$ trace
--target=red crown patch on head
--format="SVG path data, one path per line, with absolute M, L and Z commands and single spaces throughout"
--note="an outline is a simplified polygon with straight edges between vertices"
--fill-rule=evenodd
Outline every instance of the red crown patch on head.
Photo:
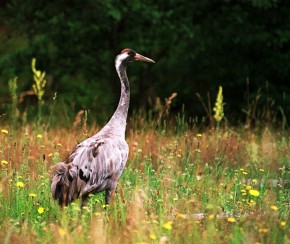
M 130 51 L 132 49 L 126 48 L 122 50 L 121 53 L 124 53 Z

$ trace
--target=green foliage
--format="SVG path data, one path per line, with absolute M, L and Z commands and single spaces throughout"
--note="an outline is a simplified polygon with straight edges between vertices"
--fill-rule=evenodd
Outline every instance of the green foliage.
M 0 127 L 0 241 L 8 243 L 18 240 L 28 243 L 70 242 L 76 243 L 118 243 L 161 242 L 165 241 L 175 243 L 207 243 L 218 242 L 237 243 L 250 242 L 269 243 L 289 243 L 289 180 L 289 165 L 289 136 L 281 138 L 280 133 L 265 131 L 263 136 L 255 138 L 254 133 L 249 139 L 248 132 L 232 128 L 212 133 L 212 129 L 196 134 L 196 131 L 191 129 L 159 131 L 149 125 L 142 129 L 132 131 L 127 139 L 131 151 L 127 165 L 120 179 L 113 203 L 104 207 L 104 193 L 92 195 L 87 206 L 80 210 L 80 202 L 76 201 L 64 208 L 59 207 L 57 202 L 53 200 L 50 191 L 50 167 L 66 157 L 68 148 L 73 148 L 76 142 L 83 138 L 84 133 L 92 134 L 97 128 L 84 128 L 82 132 L 78 128 L 66 130 L 62 128 L 39 131 L 38 127 L 27 125 L 16 128 Z M 252 162 L 251 153 L 244 146 L 254 140 L 262 154 L 257 155 L 257 162 Z M 268 151 L 276 151 L 271 154 L 264 156 Z M 277 178 L 276 184 L 271 182 Z
M 119 88 L 113 62 L 115 56 L 125 47 L 130 47 L 155 59 L 157 64 L 147 68 L 146 72 L 140 71 L 141 64 L 128 68 L 133 94 L 132 103 L 134 107 L 144 107 L 148 99 L 154 100 L 156 96 L 163 98 L 174 92 L 180 94 L 172 106 L 174 111 L 178 111 L 184 105 L 186 112 L 191 116 L 202 116 L 204 112 L 201 106 L 191 106 L 199 102 L 193 94 L 197 92 L 203 95 L 209 93 L 213 99 L 218 85 L 215 80 L 221 81 L 227 101 L 227 115 L 231 122 L 246 117 L 241 111 L 246 108 L 243 94 L 249 92 L 249 98 L 255 97 L 258 89 L 262 88 L 262 96 L 257 106 L 257 110 L 263 110 L 268 96 L 274 101 L 273 109 L 278 112 L 271 119 L 260 116 L 270 124 L 275 119 L 280 122 L 282 116 L 289 118 L 290 104 L 289 96 L 282 96 L 289 93 L 289 49 L 290 35 L 289 28 L 290 18 L 289 13 L 290 5 L 288 1 L 269 0 L 233 1 L 184 1 L 180 2 L 172 0 L 166 1 L 90 1 L 82 2 L 78 0 L 69 1 L 63 0 L 57 2 L 35 1 L 24 2 L 17 0 L 9 0 L 1 4 L 0 11 L 3 21 L 1 28 L 0 67 L 0 81 L 4 88 L 0 92 L 2 98 L 7 92 L 6 83 L 11 77 L 18 76 L 21 81 L 20 91 L 29 90 L 31 76 L 27 61 L 36 56 L 41 69 L 47 70 L 47 97 L 51 97 L 56 92 L 62 97 L 66 107 L 75 114 L 81 109 L 100 111 L 105 117 L 110 115 L 112 104 L 116 104 L 119 94 Z M 247 78 L 252 82 L 247 92 L 246 85 Z M 269 83 L 268 92 L 263 85 L 267 80 Z M 96 97 L 102 97 L 103 102 L 95 101 Z M 2 112 L 6 106 L 0 106 Z
M 10 120 L 12 121 L 13 125 L 16 125 L 16 123 L 18 116 L 18 111 L 17 106 L 18 100 L 17 87 L 18 89 L 17 80 L 18 78 L 16 77 L 14 78 L 9 80 L 8 83 L 9 91 L 12 101 L 12 103 L 10 113 Z

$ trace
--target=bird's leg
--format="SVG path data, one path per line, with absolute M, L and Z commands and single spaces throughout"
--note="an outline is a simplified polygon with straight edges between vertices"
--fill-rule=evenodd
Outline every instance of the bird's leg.
M 117 181 L 113 181 L 115 182 L 111 182 L 111 184 L 110 188 L 106 190 L 105 199 L 105 201 L 106 205 L 110 204 L 111 200 L 113 200 L 114 195 L 117 185 Z
M 86 195 L 82 195 L 81 198 L 81 208 L 83 208 L 86 204 L 87 206 L 87 204 L 89 200 L 89 196 L 87 193 Z
M 113 201 L 113 197 L 114 195 L 115 189 L 108 189 L 110 190 L 106 190 L 105 199 L 106 206 L 107 205 L 109 205 L 111 201 L 112 199 Z

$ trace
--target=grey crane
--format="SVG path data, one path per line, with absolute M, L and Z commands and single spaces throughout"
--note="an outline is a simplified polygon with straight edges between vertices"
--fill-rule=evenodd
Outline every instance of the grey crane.
M 66 206 L 76 198 L 81 198 L 81 207 L 87 203 L 90 194 L 95 194 L 105 190 L 105 201 L 108 205 L 114 193 L 119 179 L 122 173 L 128 158 L 129 148 L 125 140 L 126 123 L 130 99 L 130 87 L 126 71 L 127 63 L 134 61 L 141 61 L 155 63 L 152 59 L 143 56 L 130 49 L 126 48 L 115 58 L 115 65 L 121 84 L 121 93 L 119 102 L 116 110 L 109 121 L 98 133 L 78 144 L 73 151 L 64 162 L 57 163 L 52 169 L 52 178 L 51 189 L 53 198 L 58 201 L 61 206 Z

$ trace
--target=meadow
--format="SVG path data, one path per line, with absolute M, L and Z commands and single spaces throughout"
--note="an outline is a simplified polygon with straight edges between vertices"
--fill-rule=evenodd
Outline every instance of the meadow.
M 104 203 L 104 194 L 92 195 L 87 206 L 80 208 L 80 201 L 75 201 L 67 207 L 62 208 L 52 198 L 50 189 L 51 177 L 50 172 L 53 165 L 65 159 L 78 143 L 96 133 L 102 126 L 88 123 L 88 118 L 95 116 L 87 111 L 79 111 L 73 121 L 64 124 L 55 107 L 56 94 L 53 100 L 53 104 L 45 104 L 43 98 L 45 91 L 45 72 L 36 70 L 34 58 L 31 65 L 34 76 L 33 88 L 38 101 L 36 114 L 33 120 L 28 121 L 24 113 L 20 113 L 17 106 L 17 79 L 10 79 L 9 85 L 12 102 L 7 116 L 1 115 L 0 122 L 0 243 L 166 243 L 290 243 L 289 218 L 290 190 L 290 157 L 289 132 L 285 127 L 285 121 L 275 129 L 265 124 L 253 127 L 248 119 L 245 125 L 229 126 L 224 116 L 222 86 L 219 89 L 211 120 L 216 122 L 210 125 L 194 120 L 187 120 L 184 112 L 170 118 L 169 113 L 171 103 L 177 94 L 173 93 L 164 103 L 157 99 L 152 111 L 132 113 L 128 120 L 126 137 L 130 150 L 128 162 L 119 183 L 113 202 L 108 207 Z M 45 105 L 49 114 L 44 116 L 43 110 Z
M 175 126 L 165 124 L 157 126 L 153 123 L 145 122 L 142 116 L 133 116 L 128 120 L 127 139 L 130 149 L 129 159 L 120 181 L 113 203 L 105 208 L 103 193 L 92 196 L 88 205 L 81 210 L 78 200 L 67 207 L 62 208 L 52 199 L 50 189 L 50 167 L 65 158 L 79 142 L 95 133 L 101 127 L 94 125 L 88 126 L 85 120 L 76 119 L 70 128 L 54 128 L 40 127 L 36 124 L 25 124 L 15 127 L 7 123 L 0 123 L 0 243 L 286 243 L 290 243 L 289 220 L 289 175 L 290 149 L 288 132 L 284 130 L 272 130 L 266 127 L 256 130 L 225 126 L 213 128 L 189 126 L 185 123 L 177 122 Z

